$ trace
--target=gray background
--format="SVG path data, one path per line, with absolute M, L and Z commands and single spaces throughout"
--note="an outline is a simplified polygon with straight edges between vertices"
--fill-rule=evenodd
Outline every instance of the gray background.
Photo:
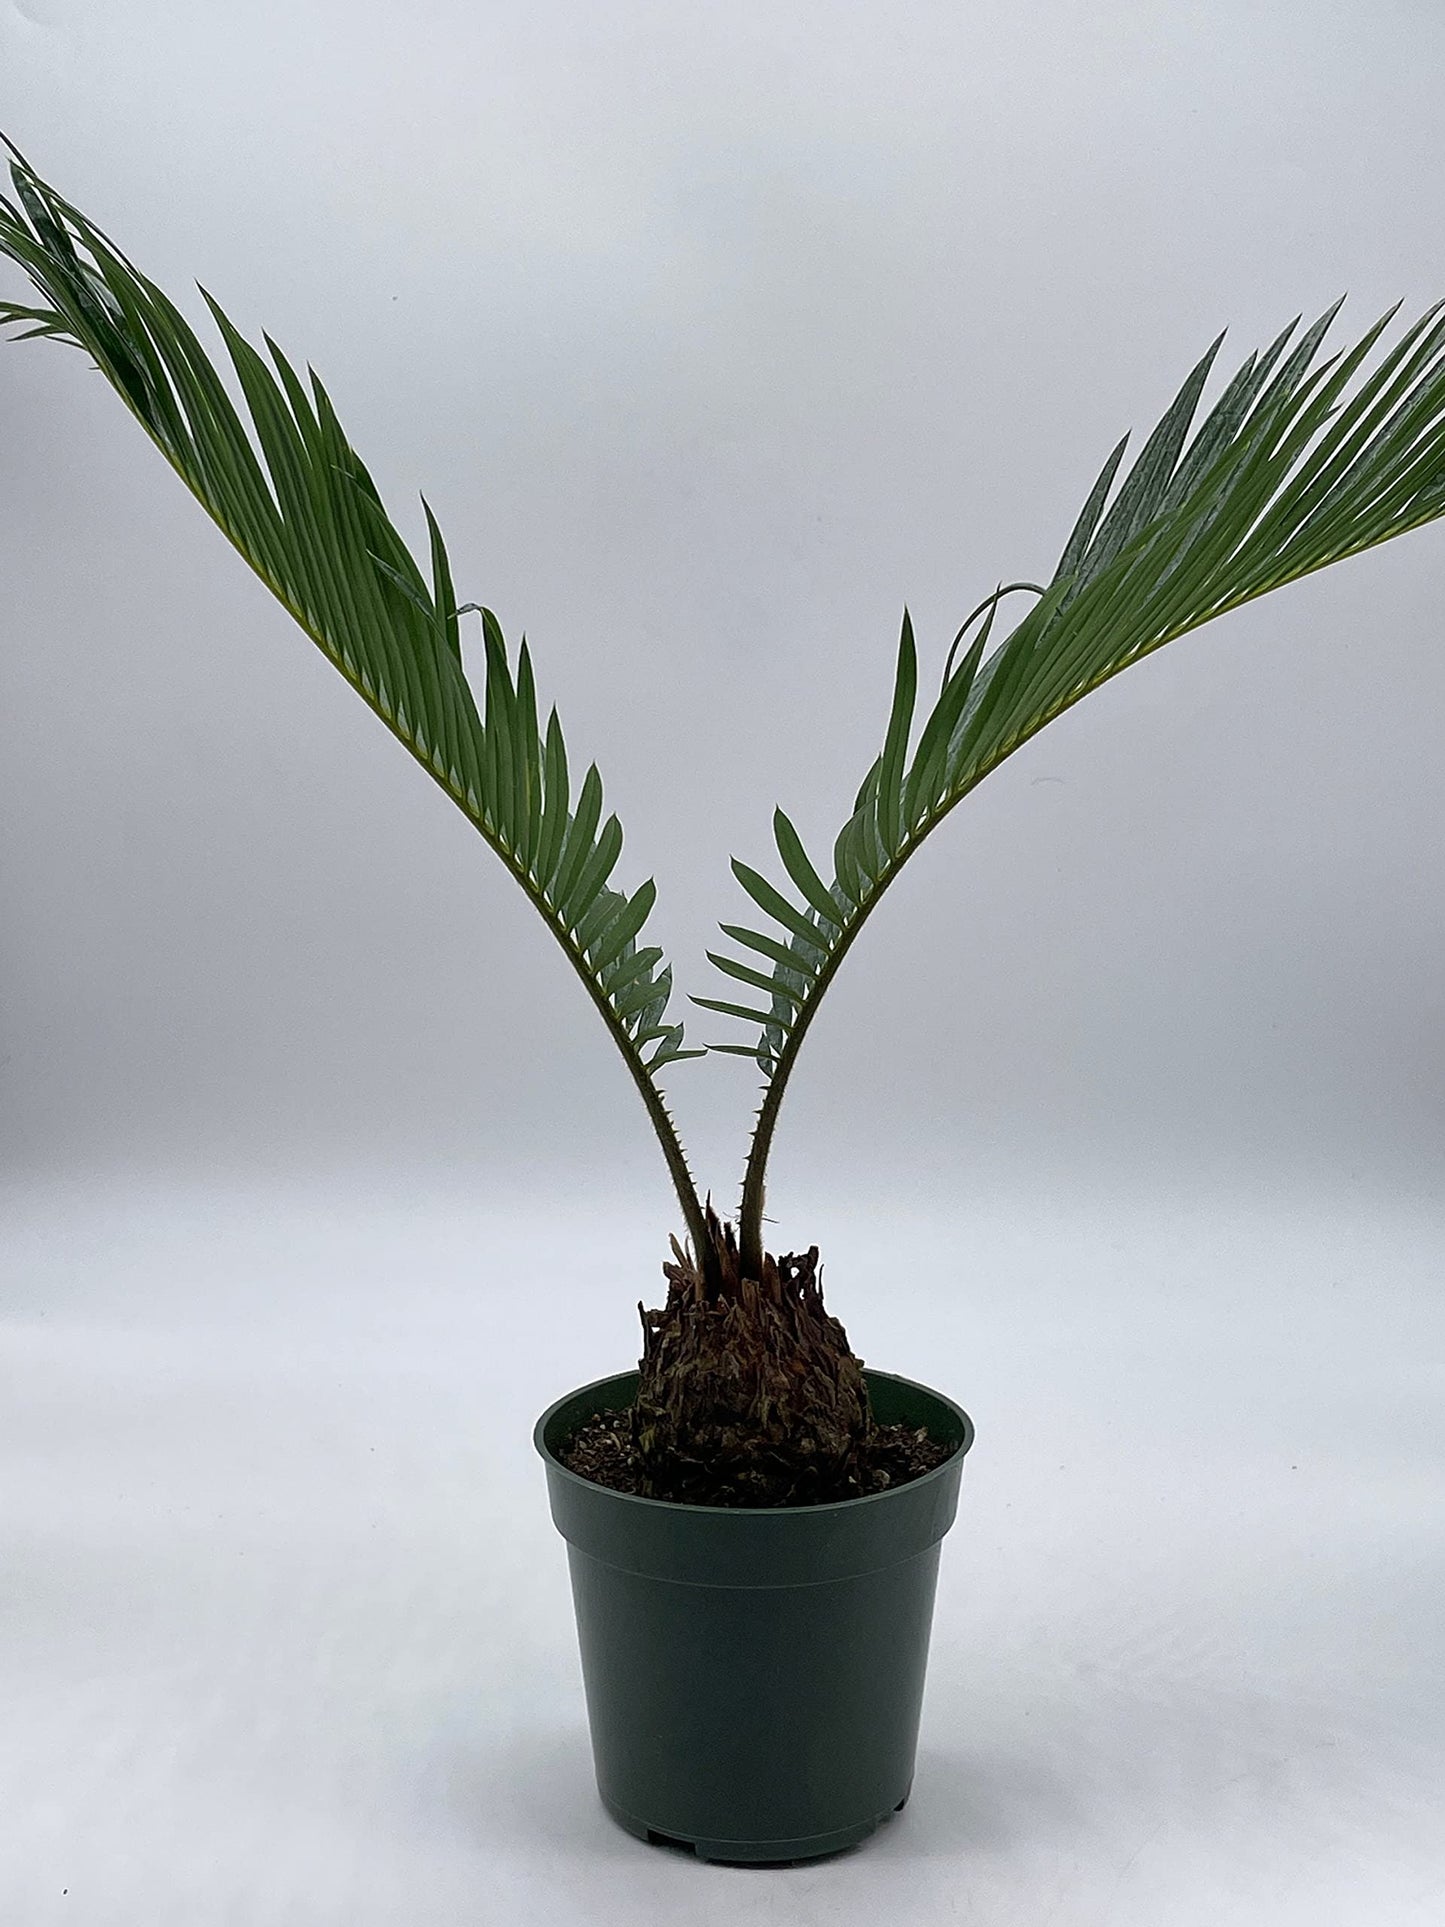
M 788 1099 L 770 1191 L 778 1245 L 822 1244 L 831 1300 L 863 1355 L 963 1397 L 981 1430 L 947 1561 L 916 1805 L 868 1850 L 807 1873 L 742 1877 L 640 1852 L 592 1809 L 564 1579 L 526 1429 L 558 1391 L 627 1363 L 676 1211 L 625 1074 L 539 922 L 473 833 L 267 598 L 78 355 L 31 343 L 1 356 L 3 1186 L 7 1736 L 0 1890 L 24 1922 L 470 1920 L 505 1886 L 509 1918 L 1018 1921 L 1433 1921 L 1445 1868 L 1430 1818 L 1442 1766 L 1442 1132 L 1445 1116 L 1441 528 L 1428 529 L 1235 614 L 1129 672 L 1011 759 L 913 862 L 839 978 Z M 1221 325 L 1229 362 L 1348 288 L 1342 341 L 1399 297 L 1413 313 L 1445 292 L 1439 233 L 1445 19 L 1425 4 L 893 5 L 201 5 L 18 0 L 0 22 L 0 125 L 194 315 L 193 279 L 321 372 L 404 529 L 423 487 L 449 536 L 459 588 L 528 636 L 579 763 L 595 753 L 683 989 L 721 995 L 701 951 L 743 904 L 727 856 L 766 863 L 774 802 L 826 849 L 881 738 L 903 601 L 935 674 L 956 621 L 1001 577 L 1047 575 L 1101 459 L 1124 425 L 1146 429 Z M 754 1078 L 718 1057 L 668 1077 L 702 1180 L 731 1203 Z

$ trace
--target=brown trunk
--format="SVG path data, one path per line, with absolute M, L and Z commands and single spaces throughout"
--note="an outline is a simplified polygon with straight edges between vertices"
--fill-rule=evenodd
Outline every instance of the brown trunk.
M 639 1309 L 645 1335 L 639 1387 L 631 1418 L 631 1440 L 642 1469 L 642 1489 L 648 1496 L 700 1504 L 807 1504 L 850 1498 L 875 1487 L 867 1461 L 873 1430 L 866 1385 L 841 1323 L 824 1310 L 816 1246 L 803 1255 L 765 1256 L 759 1280 L 742 1276 L 733 1226 L 723 1226 L 708 1206 L 709 1249 L 695 1258 L 673 1241 L 676 1263 L 663 1266 L 670 1288 L 662 1309 Z

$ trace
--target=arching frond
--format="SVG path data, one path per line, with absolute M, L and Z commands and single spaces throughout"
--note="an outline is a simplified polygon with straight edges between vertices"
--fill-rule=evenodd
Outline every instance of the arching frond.
M 740 862 L 733 872 L 764 917 L 759 926 L 722 926 L 742 954 L 713 954 L 721 971 L 759 993 L 752 1003 L 697 999 L 757 1026 L 755 1042 L 725 1047 L 755 1057 L 767 1080 L 743 1189 L 744 1264 L 755 1254 L 766 1160 L 782 1094 L 803 1036 L 844 953 L 901 865 L 952 808 L 1007 756 L 1092 690 L 1170 641 L 1261 594 L 1437 518 L 1445 507 L 1445 303 L 1430 309 L 1370 365 L 1394 309 L 1344 353 L 1317 358 L 1338 303 L 1295 341 L 1297 321 L 1240 368 L 1190 436 L 1219 342 L 1197 364 L 1116 491 L 1127 436 L 1110 454 L 1069 537 L 1053 579 L 1006 640 L 984 659 L 1000 591 L 990 600 L 984 628 L 955 667 L 951 654 L 941 692 L 914 740 L 917 664 L 912 625 L 905 612 L 887 735 L 825 866 L 818 868 L 781 810 L 774 818 L 775 842 L 791 894 Z
M 482 609 L 486 684 L 479 704 L 464 672 L 457 604 L 443 535 L 427 506 L 429 549 L 425 573 L 388 517 L 372 479 L 343 432 L 328 393 L 310 369 L 304 380 L 269 336 L 264 357 L 241 336 L 217 302 L 205 296 L 240 388 L 240 407 L 182 313 L 98 229 L 16 157 L 11 169 L 16 201 L 0 196 L 0 250 L 25 270 L 43 305 L 0 304 L 0 322 L 74 345 L 89 355 L 208 513 L 294 618 L 481 833 L 539 909 L 606 1022 L 650 1111 L 694 1236 L 701 1234 L 702 1212 L 654 1079 L 662 1066 L 688 1056 L 681 1024 L 666 1021 L 672 980 L 659 948 L 639 943 L 656 892 L 650 880 L 629 893 L 611 886 L 624 838 L 616 816 L 604 813 L 602 782 L 593 764 L 575 789 L 556 709 L 540 722 L 532 662 L 525 639 L 513 660 L 494 614 Z

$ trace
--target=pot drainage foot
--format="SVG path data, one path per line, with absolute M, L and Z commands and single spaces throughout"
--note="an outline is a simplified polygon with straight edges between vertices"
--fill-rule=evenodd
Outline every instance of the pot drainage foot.
M 647 1828 L 642 1831 L 647 1844 L 662 1846 L 692 1854 L 696 1852 L 696 1842 L 661 1832 L 651 1828 Z
M 755 1866 L 759 1868 L 792 1866 L 843 1853 L 861 1844 L 907 1804 L 907 1794 L 885 1814 L 850 1827 L 796 1839 L 774 1839 L 759 1841 L 702 1838 L 680 1835 L 653 1828 L 604 1797 L 603 1804 L 613 1819 L 633 1836 L 654 1846 L 689 1855 L 705 1863 Z

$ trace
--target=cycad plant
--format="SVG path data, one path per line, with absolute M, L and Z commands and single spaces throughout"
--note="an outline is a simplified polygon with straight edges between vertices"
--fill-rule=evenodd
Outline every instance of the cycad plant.
M 224 379 L 182 313 L 89 220 L 41 180 L 12 146 L 13 201 L 0 196 L 0 247 L 31 279 L 37 304 L 0 303 L 0 321 L 80 348 L 91 358 L 211 517 L 308 635 L 471 822 L 537 907 L 608 1030 L 645 1108 L 676 1191 L 685 1238 L 675 1239 L 665 1306 L 643 1313 L 644 1355 L 636 1404 L 604 1442 L 615 1482 L 650 1496 L 734 1504 L 807 1503 L 872 1491 L 890 1475 L 859 1363 L 821 1298 L 816 1250 L 773 1258 L 762 1246 L 767 1163 L 783 1098 L 820 1001 L 873 909 L 910 855 L 980 781 L 1047 724 L 1132 663 L 1244 602 L 1430 521 L 1445 511 L 1445 322 L 1438 304 L 1385 346 L 1392 309 L 1347 350 L 1320 356 L 1337 304 L 1302 333 L 1296 321 L 1243 363 L 1195 425 L 1220 341 L 1199 360 L 1129 469 L 1122 439 L 1103 465 L 1048 583 L 1002 583 L 960 625 L 919 723 L 918 658 L 906 612 L 883 744 L 828 857 L 812 857 L 782 809 L 773 818 L 779 882 L 738 860 L 732 868 L 755 914 L 721 926 L 730 948 L 708 953 L 728 994 L 692 1000 L 749 1027 L 747 1040 L 690 1047 L 670 1014 L 672 970 L 644 936 L 655 885 L 613 886 L 624 838 L 593 764 L 577 784 L 555 708 L 542 712 L 527 641 L 512 653 L 491 610 L 457 601 L 442 532 L 424 503 L 430 554 L 418 562 L 395 527 L 316 374 L 301 375 L 269 336 L 260 354 L 202 289 L 232 370 Z M 663 1071 L 708 1049 L 754 1059 L 763 1081 L 735 1223 L 722 1223 L 698 1192 L 659 1081 Z M 484 664 L 475 692 L 463 656 L 462 619 L 479 615 Z M 1023 617 L 989 650 L 1006 598 L 1027 595 Z

